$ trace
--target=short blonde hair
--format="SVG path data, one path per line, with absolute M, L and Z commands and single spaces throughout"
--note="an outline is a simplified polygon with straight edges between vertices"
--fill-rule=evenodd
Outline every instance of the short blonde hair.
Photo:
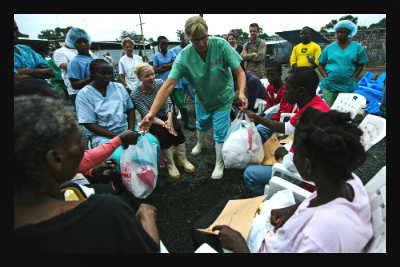
M 190 38 L 195 35 L 206 33 L 208 33 L 208 27 L 205 21 L 202 17 L 198 16 L 193 16 L 188 19 L 185 24 L 185 34 L 186 38 Z
M 141 62 L 143 63 L 139 63 L 136 67 L 134 71 L 134 72 L 138 78 L 140 78 L 143 71 L 145 69 L 149 67 L 152 68 L 152 66 L 145 62 Z
M 122 40 L 121 44 L 122 48 L 124 48 L 126 44 L 127 43 L 131 43 L 134 47 L 135 43 L 129 38 L 126 38 Z

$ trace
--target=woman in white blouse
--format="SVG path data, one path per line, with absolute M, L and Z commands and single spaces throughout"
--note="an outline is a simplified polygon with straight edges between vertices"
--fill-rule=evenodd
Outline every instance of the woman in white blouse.
M 139 63 L 143 62 L 143 59 L 139 56 L 133 54 L 133 49 L 135 44 L 130 38 L 126 38 L 122 40 L 121 45 L 126 52 L 124 56 L 120 58 L 118 65 L 121 82 L 127 90 L 129 94 L 138 84 L 139 86 L 139 81 L 134 71 L 136 67 Z

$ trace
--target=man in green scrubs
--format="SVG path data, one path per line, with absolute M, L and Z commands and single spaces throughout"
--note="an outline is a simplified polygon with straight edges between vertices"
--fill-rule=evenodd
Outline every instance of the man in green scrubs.
M 213 172 L 211 178 L 216 179 L 222 178 L 224 166 L 222 156 L 222 146 L 230 125 L 230 112 L 234 96 L 234 85 L 231 70 L 236 74 L 239 90 L 239 98 L 243 103 L 242 108 L 246 110 L 248 103 L 247 98 L 245 95 L 246 80 L 244 72 L 240 66 L 242 59 L 234 49 L 223 38 L 211 37 L 208 36 L 208 27 L 203 18 L 196 16 L 188 19 L 185 24 L 185 34 L 191 42 L 180 52 L 173 65 L 170 73 L 166 81 L 160 90 L 149 112 L 143 119 L 139 126 L 139 130 L 148 131 L 154 119 L 157 112 L 173 90 L 178 81 L 184 76 L 191 85 L 196 95 L 196 127 L 198 131 L 198 141 L 196 146 L 192 149 L 192 154 L 196 155 L 200 153 L 205 144 L 205 139 L 206 133 L 212 126 L 214 129 L 214 133 L 216 156 L 216 164 Z

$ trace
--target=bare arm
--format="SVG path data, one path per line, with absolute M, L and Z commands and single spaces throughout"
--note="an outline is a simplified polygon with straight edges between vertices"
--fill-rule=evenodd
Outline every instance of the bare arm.
M 155 242 L 159 245 L 160 245 L 160 240 L 158 230 L 156 224 L 157 212 L 155 207 L 151 205 L 147 204 L 141 204 L 136 215 L 140 222 L 141 222 L 144 229 Z
M 81 80 L 76 79 L 72 78 L 70 78 L 70 80 L 72 88 L 76 90 L 81 89 L 86 85 L 90 84 L 92 82 L 92 78 L 90 76 Z
M 358 65 L 355 71 L 351 77 L 351 78 L 355 78 L 363 71 L 364 65 L 365 64 L 361 64 L 359 65 Z
M 318 66 L 318 70 L 322 76 L 323 78 L 328 77 L 325 67 L 325 64 L 319 63 Z
M 157 73 L 162 73 L 166 71 L 171 70 L 172 66 L 174 62 L 173 60 L 171 63 L 163 65 L 158 66 L 154 66 L 154 72 Z
M 20 79 L 21 80 L 25 77 L 27 77 L 32 78 L 30 77 L 45 79 L 51 78 L 55 77 L 55 74 L 53 70 L 49 67 L 45 68 L 17 68 L 18 74 L 16 75 L 21 76 Z
M 153 122 L 155 115 L 160 109 L 174 89 L 178 81 L 172 80 L 171 78 L 167 78 L 167 80 L 160 89 L 157 95 L 149 112 L 143 119 L 139 126 L 139 130 L 142 131 L 148 131 Z
M 238 87 L 239 93 L 239 99 L 241 100 L 242 104 L 241 108 L 246 109 L 247 109 L 248 105 L 248 100 L 245 94 L 246 82 L 246 77 L 244 72 L 242 68 L 240 66 L 234 71 L 237 78 Z
M 120 75 L 121 82 L 126 89 L 127 87 L 126 80 L 125 79 L 125 75 L 121 74 Z
M 281 133 L 285 133 L 285 123 L 281 122 L 274 121 L 270 119 L 267 119 L 258 115 L 257 115 L 253 112 L 249 110 L 244 110 L 244 111 L 248 116 L 251 120 L 255 122 L 263 125 L 267 127 L 272 130 L 272 131 Z

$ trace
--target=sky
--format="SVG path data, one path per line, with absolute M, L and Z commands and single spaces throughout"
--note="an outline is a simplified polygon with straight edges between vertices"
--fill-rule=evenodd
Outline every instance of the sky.
M 37 38 L 38 34 L 43 30 L 54 29 L 58 27 L 63 28 L 70 26 L 79 27 L 85 29 L 93 41 L 115 41 L 120 35 L 122 31 L 134 31 L 141 34 L 139 14 L 14 14 L 14 18 L 18 26 L 21 33 L 28 34 L 30 38 Z M 250 24 L 255 22 L 270 36 L 276 32 L 301 29 L 304 26 L 308 26 L 318 31 L 333 19 L 340 20 L 338 19 L 349 14 L 202 14 L 208 26 L 208 33 L 212 35 L 228 33 L 232 29 L 241 29 L 247 32 Z M 184 31 L 184 25 L 187 19 L 200 14 L 140 14 L 141 18 L 144 37 L 148 40 L 151 36 L 155 41 L 159 35 L 165 36 L 171 41 L 177 41 L 176 31 L 180 30 Z M 350 14 L 354 17 L 358 17 L 358 26 L 368 26 L 371 24 L 379 22 L 381 19 L 386 18 L 386 14 Z

